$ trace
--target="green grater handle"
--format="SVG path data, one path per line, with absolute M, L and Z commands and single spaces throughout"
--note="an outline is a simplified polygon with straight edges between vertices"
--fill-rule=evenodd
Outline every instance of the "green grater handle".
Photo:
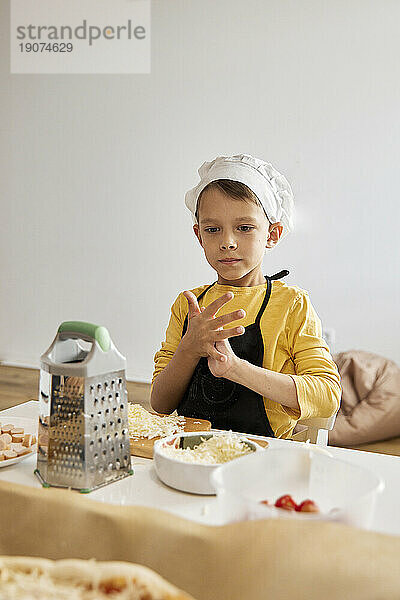
M 82 334 L 90 338 L 94 341 L 97 341 L 101 349 L 106 352 L 110 349 L 111 339 L 108 330 L 104 326 L 78 321 L 68 321 L 61 323 L 58 329 L 58 333 Z

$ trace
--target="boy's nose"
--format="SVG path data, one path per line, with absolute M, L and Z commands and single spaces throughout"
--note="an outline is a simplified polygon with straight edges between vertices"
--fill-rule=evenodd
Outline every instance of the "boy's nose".
M 220 246 L 221 249 L 224 250 L 229 250 L 236 249 L 237 247 L 237 243 L 231 240 L 231 241 L 222 242 Z

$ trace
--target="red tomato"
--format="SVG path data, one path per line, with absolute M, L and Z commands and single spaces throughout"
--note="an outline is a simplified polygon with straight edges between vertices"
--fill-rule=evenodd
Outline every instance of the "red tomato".
M 296 511 L 303 512 L 319 513 L 319 508 L 315 502 L 309 499 L 307 499 L 302 502 L 296 507 Z
M 275 505 L 276 507 L 291 511 L 296 510 L 296 506 L 297 506 L 292 497 L 288 494 L 282 496 L 276 500 Z

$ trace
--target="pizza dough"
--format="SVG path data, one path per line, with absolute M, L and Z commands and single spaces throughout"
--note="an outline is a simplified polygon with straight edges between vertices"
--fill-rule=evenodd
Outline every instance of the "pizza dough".
M 0 600 L 87 600 L 194 600 L 192 597 L 179 590 L 149 568 L 132 563 L 122 562 L 98 562 L 94 560 L 88 560 L 68 559 L 56 561 L 38 558 L 0 556 Z

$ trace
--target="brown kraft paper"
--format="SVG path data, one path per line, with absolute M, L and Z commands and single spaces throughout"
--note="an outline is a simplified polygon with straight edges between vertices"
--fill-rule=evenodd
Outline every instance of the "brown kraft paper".
M 400 538 L 360 530 L 336 524 L 322 523 L 313 524 L 282 520 L 269 520 L 237 523 L 219 527 L 207 526 L 188 521 L 162 511 L 143 507 L 122 507 L 96 502 L 73 491 L 57 489 L 38 489 L 0 481 L 0 555 L 37 556 L 54 559 L 75 558 L 134 562 L 151 568 L 173 584 L 191 594 L 198 600 L 241 600 L 246 599 L 303 600 L 373 600 L 398 598 L 400 586 Z

